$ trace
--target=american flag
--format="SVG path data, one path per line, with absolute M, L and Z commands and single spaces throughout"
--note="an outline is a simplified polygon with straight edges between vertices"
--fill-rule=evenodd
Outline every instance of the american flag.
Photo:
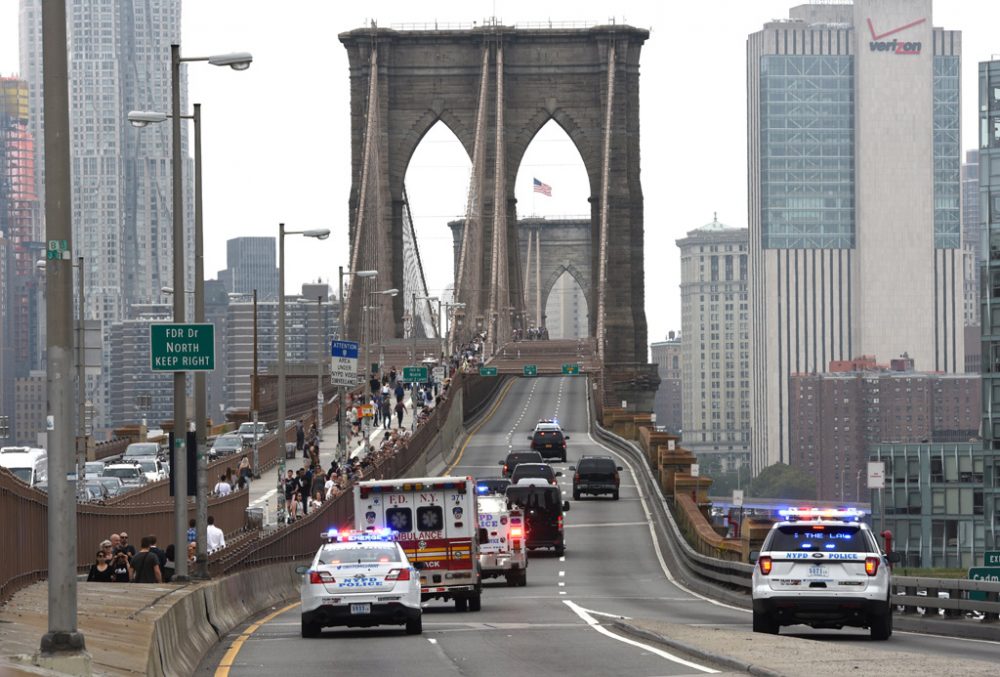
M 541 193 L 549 197 L 553 196 L 552 195 L 552 190 L 551 186 L 547 184 L 542 182 L 535 177 L 533 180 L 533 191 L 537 193 Z

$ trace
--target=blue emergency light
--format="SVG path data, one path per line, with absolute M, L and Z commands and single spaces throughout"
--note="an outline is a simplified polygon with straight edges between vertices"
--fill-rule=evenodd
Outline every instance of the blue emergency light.
M 841 508 L 837 509 L 804 507 L 805 508 L 787 508 L 778 510 L 778 514 L 782 517 L 799 521 L 808 520 L 831 520 L 858 521 L 865 515 L 864 511 L 854 508 Z
M 332 542 L 390 542 L 395 540 L 395 533 L 392 529 L 388 528 L 377 529 L 368 531 L 350 530 L 339 531 L 338 529 L 332 528 L 320 534 L 325 538 Z

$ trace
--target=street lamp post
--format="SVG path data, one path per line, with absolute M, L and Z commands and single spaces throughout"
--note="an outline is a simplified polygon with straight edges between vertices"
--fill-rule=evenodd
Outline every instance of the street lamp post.
M 173 264 L 173 289 L 184 289 L 184 247 L 181 130 L 181 118 L 196 119 L 196 182 L 200 177 L 200 108 L 195 106 L 197 116 L 181 116 L 180 77 L 180 65 L 185 62 L 206 61 L 215 66 L 228 66 L 236 70 L 244 70 L 250 67 L 252 56 L 248 53 L 233 53 L 202 57 L 181 57 L 179 44 L 171 46 L 171 112 L 169 116 L 172 122 Z M 187 430 L 186 411 L 186 372 L 177 370 L 174 374 L 174 463 L 171 471 L 174 477 L 175 499 L 175 544 L 186 543 L 187 491 L 187 462 L 185 443 Z M 138 126 L 165 120 L 168 116 L 164 114 L 136 111 L 129 114 L 129 121 Z M 200 188 L 196 193 L 196 259 L 195 263 L 196 271 L 201 270 L 203 256 L 199 250 L 201 241 Z M 173 296 L 173 318 L 175 323 L 183 323 L 185 319 L 185 305 L 184 294 L 176 292 Z M 176 562 L 174 580 L 181 582 L 188 579 L 188 564 L 186 558 L 180 557 Z M 206 538 L 199 528 L 197 560 L 200 568 L 207 564 L 207 554 L 202 554 Z M 201 291 L 202 272 L 196 274 L 196 291 Z M 205 412 L 201 408 L 194 416 L 204 424 Z M 204 294 L 199 292 L 196 296 L 196 313 L 199 299 Z M 204 399 L 196 396 L 196 403 L 200 399 L 204 408 Z
M 278 301 L 278 415 L 277 431 L 280 447 L 280 457 L 284 459 L 284 453 L 286 438 L 285 419 L 286 415 L 285 390 L 285 365 L 286 361 L 285 334 L 285 305 L 284 282 L 284 241 L 285 235 L 300 235 L 321 240 L 328 238 L 330 234 L 330 229 L 315 229 L 299 231 L 286 231 L 284 222 L 279 224 Z
M 323 392 L 322 374 L 323 358 L 325 340 L 321 340 L 317 339 L 317 417 L 317 433 L 319 441 L 323 441 L 323 407 L 325 399 Z M 317 296 L 317 332 L 318 336 L 323 336 L 322 305 L 322 295 Z
M 48 575 L 48 600 L 47 631 L 41 638 L 40 651 L 43 656 L 70 656 L 85 663 L 77 667 L 89 671 L 84 638 L 77 625 L 77 564 L 76 503 L 67 480 L 71 464 L 74 432 L 73 392 L 65 376 L 72 372 L 72 206 L 68 75 L 65 2 L 42 3 L 43 89 L 47 131 L 44 142 L 46 197 L 45 206 L 46 234 L 53 263 L 46 271 L 46 281 L 47 417 L 50 485 L 47 517 Z

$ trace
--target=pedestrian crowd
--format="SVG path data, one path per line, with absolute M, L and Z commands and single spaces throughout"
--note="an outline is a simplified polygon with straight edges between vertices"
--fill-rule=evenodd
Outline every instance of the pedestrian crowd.
M 546 327 L 542 326 L 539 327 L 529 326 L 526 332 L 521 328 L 515 328 L 512 332 L 512 339 L 515 341 L 530 340 L 549 340 L 549 333 Z

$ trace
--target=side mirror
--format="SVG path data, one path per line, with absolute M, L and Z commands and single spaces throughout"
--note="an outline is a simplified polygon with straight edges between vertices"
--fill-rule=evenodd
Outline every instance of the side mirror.
M 563 511 L 566 512 L 570 511 L 570 502 L 568 501 L 564 501 L 563 504 Z
M 902 554 L 896 550 L 892 552 L 888 553 L 887 557 L 889 562 L 892 564 L 897 564 L 902 561 Z
M 616 470 L 620 472 L 623 471 L 623 467 L 617 465 Z
M 556 477 L 560 477 L 562 476 L 562 472 L 560 471 L 556 471 L 555 474 Z
M 532 435 L 528 435 L 527 438 L 530 441 L 534 440 Z
M 570 471 L 575 472 L 577 470 L 575 466 L 570 466 L 569 469 Z
M 505 462 L 504 460 L 500 460 L 499 462 L 498 460 L 498 464 L 502 466 L 503 464 L 504 466 Z
M 570 435 L 564 435 L 564 439 L 566 440 L 570 440 Z
M 300 575 L 305 575 L 309 570 L 309 566 L 304 565 L 300 565 L 295 567 L 295 573 L 299 574 Z
M 749 563 L 754 564 L 756 563 L 758 559 L 760 554 L 759 551 L 751 551 L 749 554 Z

